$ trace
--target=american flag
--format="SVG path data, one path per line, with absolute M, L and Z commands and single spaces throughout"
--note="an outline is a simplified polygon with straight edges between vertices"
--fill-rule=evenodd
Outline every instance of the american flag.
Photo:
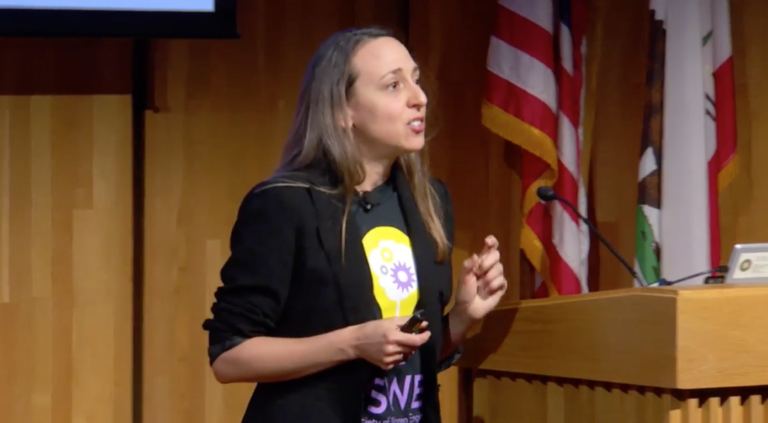
M 583 143 L 582 117 L 583 113 L 586 42 L 587 0 L 498 0 L 496 25 L 490 40 L 482 116 L 483 124 L 492 131 L 520 147 L 523 153 L 521 171 L 523 194 L 521 247 L 538 274 L 534 297 L 579 294 L 587 291 L 589 232 L 573 211 L 556 201 L 545 204 L 538 199 L 536 191 L 540 186 L 551 186 L 559 196 L 571 202 L 586 216 L 587 210 L 586 195 L 582 172 L 586 157 L 582 157 Z

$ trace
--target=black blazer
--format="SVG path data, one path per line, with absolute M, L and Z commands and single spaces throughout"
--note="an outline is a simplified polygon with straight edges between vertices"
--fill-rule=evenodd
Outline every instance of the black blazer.
M 248 193 L 241 204 L 231 236 L 231 255 L 221 271 L 223 286 L 217 289 L 211 317 L 203 325 L 208 332 L 211 351 L 237 339 L 259 336 L 292 337 L 309 337 L 379 318 L 378 306 L 372 292 L 372 281 L 359 230 L 350 215 L 346 227 L 345 257 L 343 262 L 341 237 L 344 198 L 308 186 L 327 186 L 332 182 L 323 172 L 307 171 L 292 175 L 289 183 L 274 179 L 261 183 Z M 309 376 L 285 382 L 260 383 L 255 389 L 242 421 L 246 423 L 298 422 L 307 423 L 359 423 L 365 394 L 379 369 L 364 360 L 355 360 Z M 406 179 L 395 164 L 393 178 L 410 236 L 420 285 L 420 296 L 416 309 L 423 309 L 432 334 L 428 342 L 421 347 L 423 383 L 422 423 L 440 423 L 437 379 L 443 331 L 447 324 L 444 310 L 452 294 L 452 275 L 450 255 L 442 262 L 436 261 L 436 246 L 425 227 Z M 431 183 L 436 193 L 449 243 L 453 245 L 453 215 L 450 197 L 444 184 L 434 178 Z

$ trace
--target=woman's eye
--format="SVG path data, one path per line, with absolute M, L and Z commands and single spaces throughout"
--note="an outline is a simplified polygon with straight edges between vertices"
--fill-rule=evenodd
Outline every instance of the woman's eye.
M 399 86 L 399 82 L 396 81 L 388 85 L 388 89 L 393 90 L 397 89 Z

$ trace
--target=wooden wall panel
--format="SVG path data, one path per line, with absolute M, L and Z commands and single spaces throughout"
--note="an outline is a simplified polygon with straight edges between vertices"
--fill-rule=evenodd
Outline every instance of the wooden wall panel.
M 130 41 L 0 40 L 0 193 L 0 422 L 127 422 L 131 420 L 132 358 L 132 297 Z M 389 0 L 309 0 L 302 2 L 242 1 L 242 41 L 166 41 L 153 43 L 153 112 L 147 113 L 147 139 L 144 250 L 143 348 L 138 403 L 143 422 L 238 422 L 252 386 L 219 386 L 211 377 L 205 354 L 206 338 L 200 326 L 208 311 L 220 267 L 228 254 L 227 241 L 238 203 L 248 188 L 269 174 L 276 165 L 306 63 L 319 42 L 334 31 L 356 24 L 404 25 L 403 5 Z M 488 37 L 493 24 L 494 0 L 421 0 L 410 2 L 409 44 L 424 69 L 431 105 L 430 129 L 439 129 L 430 143 L 433 172 L 448 182 L 456 205 L 457 241 L 456 265 L 478 247 L 487 233 L 499 236 L 511 285 L 508 299 L 529 297 L 532 279 L 519 253 L 519 162 L 517 149 L 486 131 L 478 121 Z M 596 93 L 587 101 L 593 152 L 592 175 L 597 225 L 625 256 L 633 256 L 637 155 L 642 108 L 644 0 L 633 1 L 621 8 L 607 0 L 591 0 L 595 11 L 590 43 L 591 82 Z M 760 221 L 766 213 L 764 161 L 768 138 L 765 66 L 768 62 L 766 5 L 758 0 L 732 0 L 734 52 L 736 70 L 739 143 L 743 171 L 723 198 L 723 251 L 735 242 L 766 241 L 768 230 Z M 626 286 L 632 282 L 602 247 L 598 282 L 602 289 Z M 458 373 L 454 369 L 441 375 L 445 422 L 457 422 Z M 489 379 L 476 382 L 475 398 L 493 408 L 505 405 L 505 382 Z
M 765 388 L 758 387 L 744 395 L 739 395 L 732 391 L 681 391 L 567 380 L 533 380 L 516 375 L 495 380 L 493 376 L 485 376 L 483 381 L 494 380 L 492 392 L 487 383 L 478 385 L 475 397 L 475 415 L 472 423 L 535 423 L 548 422 L 581 423 L 669 422 L 680 423 L 767 423 L 768 399 Z M 499 401 L 498 397 L 504 397 L 505 401 Z
M 591 112 L 594 116 L 592 131 L 592 169 L 591 180 L 595 214 L 591 217 L 603 234 L 622 256 L 632 262 L 635 252 L 637 185 L 637 178 L 644 105 L 647 46 L 647 1 L 616 2 L 608 0 L 591 0 L 593 15 L 593 27 L 597 27 L 597 39 L 589 40 L 587 56 L 599 56 L 599 60 L 588 62 L 594 66 L 589 71 L 598 82 L 588 91 L 593 99 Z M 599 268 L 589 270 L 598 273 L 599 286 L 601 290 L 633 286 L 633 279 L 605 247 L 597 245 L 597 240 L 593 240 L 595 248 L 599 248 L 600 260 Z
M 130 42 L 4 40 L 0 42 L 0 138 L 0 421 L 11 423 L 131 422 L 132 356 L 132 159 L 130 79 Z
M 768 190 L 768 125 L 768 97 L 761 94 L 768 91 L 768 80 L 765 69 L 768 64 L 768 3 L 757 0 L 731 0 L 732 12 L 733 51 L 736 85 L 736 97 L 738 141 L 738 151 L 741 171 L 737 178 L 725 192 L 721 199 L 722 259 L 727 259 L 731 245 L 740 242 L 766 242 L 768 238 L 768 226 L 764 223 L 768 210 L 768 198 L 765 194 Z

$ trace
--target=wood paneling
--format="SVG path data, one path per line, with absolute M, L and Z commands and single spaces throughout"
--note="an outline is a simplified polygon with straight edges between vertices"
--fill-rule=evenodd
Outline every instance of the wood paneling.
M 534 380 L 530 378 L 517 376 L 497 378 L 493 376 L 484 376 L 481 384 L 476 389 L 474 402 L 475 416 L 472 423 L 490 423 L 494 422 L 527 423 L 555 422 L 568 423 L 672 423 L 768 423 L 768 390 L 764 388 L 742 395 L 725 390 L 688 393 L 674 390 L 667 390 L 568 380 Z M 498 401 L 498 396 L 503 396 L 506 400 Z
M 592 173 L 590 178 L 595 214 L 591 218 L 598 228 L 622 256 L 627 257 L 631 264 L 634 255 L 636 238 L 635 226 L 637 199 L 637 177 L 644 106 L 647 40 L 647 1 L 620 2 L 601 0 L 592 0 L 591 4 L 594 15 L 593 24 L 597 31 L 592 31 L 593 39 L 588 40 L 588 57 L 592 66 L 589 71 L 598 83 L 591 86 L 588 92 L 593 99 L 591 112 L 594 116 L 592 124 Z M 589 270 L 598 273 L 599 286 L 601 290 L 633 286 L 632 278 L 606 248 L 593 239 L 594 248 L 599 248 L 600 260 L 599 268 Z
M 493 311 L 479 333 L 467 342 L 464 361 L 481 370 L 580 380 L 587 380 L 692 391 L 706 389 L 768 386 L 768 333 L 763 329 L 768 323 L 763 307 L 768 301 L 768 284 L 751 284 L 739 286 L 718 285 L 630 288 L 570 296 L 524 301 Z
M 768 3 L 755 0 L 732 0 L 733 52 L 736 82 L 737 110 L 738 152 L 740 159 L 741 172 L 721 198 L 722 251 L 724 260 L 729 255 L 731 245 L 738 242 L 765 242 L 768 238 L 768 226 L 764 223 L 768 210 L 768 167 L 765 162 L 768 155 L 768 98 L 761 93 L 768 92 L 768 81 L 765 70 L 768 65 Z
M 130 41 L 46 40 L 1 40 L 0 45 L 0 253 L 0 420 L 12 423 L 61 422 L 129 422 L 132 413 L 131 296 L 132 259 Z M 228 253 L 227 241 L 238 203 L 248 188 L 273 171 L 289 124 L 302 73 L 318 43 L 336 30 L 358 24 L 403 25 L 407 17 L 402 3 L 385 0 L 308 0 L 300 2 L 241 1 L 241 41 L 165 41 L 152 43 L 152 111 L 146 114 L 146 164 L 137 170 L 146 182 L 143 270 L 143 331 L 139 396 L 135 400 L 145 422 L 237 422 L 252 386 L 220 387 L 211 377 L 205 353 L 206 339 L 200 325 L 207 314 L 220 267 Z M 494 0 L 411 0 L 407 32 L 413 52 L 423 67 L 431 104 L 430 130 L 438 129 L 430 143 L 433 171 L 449 184 L 456 207 L 456 265 L 480 246 L 483 237 L 491 232 L 500 239 L 510 285 L 507 301 L 530 296 L 531 275 L 519 253 L 519 162 L 517 149 L 481 127 L 479 113 L 488 38 L 493 24 Z M 592 183 L 596 224 L 624 256 L 633 256 L 636 177 L 642 108 L 645 1 L 618 2 L 591 0 L 594 9 L 589 52 L 590 68 L 587 131 L 592 141 Z M 723 253 L 735 242 L 765 241 L 768 227 L 760 222 L 768 210 L 764 159 L 768 143 L 766 83 L 768 6 L 758 0 L 732 0 L 741 174 L 723 197 Z M 631 280 L 601 246 L 598 284 L 604 289 L 630 286 Z M 507 389 L 492 379 L 477 381 L 475 398 L 506 408 Z M 453 370 L 441 375 L 445 421 L 454 422 L 458 412 L 450 401 L 458 390 L 458 374 Z
M 720 422 L 749 423 L 766 422 L 768 402 L 768 376 L 765 358 L 768 354 L 768 333 L 763 329 L 768 321 L 763 310 L 768 298 L 768 284 L 737 286 L 714 285 L 611 290 L 583 295 L 521 302 L 492 313 L 480 334 L 468 342 L 466 356 L 479 366 L 473 399 L 475 420 L 486 422 L 611 422 Z
M 15 41 L 0 41 L 0 175 L 0 421 L 11 423 L 131 422 L 132 354 L 132 185 L 131 153 L 130 42 L 117 41 Z

